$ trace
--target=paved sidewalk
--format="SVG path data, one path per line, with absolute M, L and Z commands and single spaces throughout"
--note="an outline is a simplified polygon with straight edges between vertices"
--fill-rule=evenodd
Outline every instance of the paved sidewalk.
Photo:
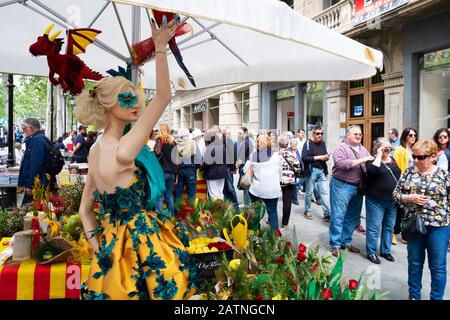
M 365 241 L 365 236 L 355 231 L 353 235 L 353 240 L 352 244 L 361 250 L 361 254 L 357 254 L 348 252 L 344 261 L 344 272 L 347 278 L 351 278 L 358 279 L 361 273 L 370 279 L 369 283 L 373 284 L 375 288 L 380 288 L 381 292 L 389 292 L 389 295 L 384 299 L 395 300 L 408 300 L 407 271 L 407 250 L 406 245 L 399 243 L 392 246 L 391 254 L 396 258 L 396 262 L 390 262 L 380 257 L 381 263 L 379 266 L 372 263 L 366 258 Z M 300 205 L 292 205 L 292 210 L 289 225 L 286 229 L 281 229 L 285 236 L 292 236 L 294 229 L 296 233 L 298 241 L 308 245 L 320 244 L 321 248 L 320 252 L 328 255 L 329 243 L 328 228 L 329 224 L 322 221 L 322 208 L 313 202 L 311 212 L 314 220 L 309 220 L 303 217 L 304 207 L 304 196 L 299 196 Z M 425 262 L 422 281 L 422 299 L 429 300 L 431 279 L 427 262 Z M 444 299 L 450 301 L 450 279 L 448 279 Z M 278 214 L 280 226 L 281 226 L 282 204 L 281 199 L 278 203 Z M 237 191 L 238 198 L 242 204 L 242 191 Z M 450 253 L 447 257 L 447 271 L 450 267 Z M 362 223 L 365 229 L 365 219 L 363 218 Z M 364 206 L 362 216 L 365 217 Z

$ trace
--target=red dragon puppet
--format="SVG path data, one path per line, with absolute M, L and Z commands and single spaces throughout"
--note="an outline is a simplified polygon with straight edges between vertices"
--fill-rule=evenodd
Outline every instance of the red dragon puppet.
M 51 24 L 45 31 L 43 35 L 38 37 L 36 42 L 29 47 L 30 53 L 35 56 L 43 55 L 47 56 L 49 71 L 49 80 L 55 86 L 60 84 L 64 91 L 68 91 L 75 96 L 80 93 L 84 87 L 83 79 L 100 80 L 104 77 L 102 75 L 88 68 L 84 62 L 76 55 L 85 52 L 86 46 L 93 42 L 95 38 L 101 31 L 93 29 L 74 29 L 68 30 L 68 42 L 66 54 L 60 54 L 63 42 L 63 39 L 57 37 L 61 32 L 61 30 L 50 36 L 49 34 L 55 24 Z M 58 74 L 58 78 L 55 78 L 55 74 Z
M 179 49 L 176 42 L 175 37 L 183 35 L 193 31 L 192 26 L 191 26 L 185 22 L 178 25 L 175 34 L 173 38 L 169 40 L 168 44 L 177 62 L 180 67 L 185 73 L 191 84 L 195 87 L 196 85 L 193 77 L 188 70 L 184 63 Z M 147 39 L 132 45 L 133 55 L 133 63 L 138 65 L 143 63 L 154 55 L 155 49 L 155 45 L 153 40 L 151 37 Z M 180 17 L 175 13 L 153 10 L 153 15 L 159 27 L 173 20 L 173 19 L 177 19 L 178 24 Z

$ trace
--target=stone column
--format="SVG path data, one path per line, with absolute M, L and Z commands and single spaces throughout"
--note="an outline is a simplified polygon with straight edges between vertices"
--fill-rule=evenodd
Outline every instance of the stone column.
M 344 131 L 346 127 L 346 122 L 345 114 L 346 116 L 347 93 L 347 83 L 343 82 L 330 82 L 326 89 L 326 107 L 324 111 L 324 123 L 327 127 L 324 127 L 325 139 L 327 146 L 329 152 L 333 152 L 341 142 L 343 129 Z
M 403 72 L 393 72 L 382 75 L 384 82 L 385 108 L 385 124 L 384 129 L 385 133 L 385 137 L 388 137 L 388 133 L 390 128 L 396 128 L 400 135 L 403 129 L 403 88 L 404 90 L 403 81 Z
M 249 123 L 248 128 L 249 132 L 256 136 L 260 127 L 260 100 L 259 98 L 261 93 L 259 84 L 256 84 L 249 87 L 250 94 L 249 109 Z
M 235 92 L 231 91 L 220 94 L 219 113 L 219 126 L 224 128 L 229 127 L 234 134 L 241 125 L 242 121 L 241 98 L 242 100 L 241 92 Z

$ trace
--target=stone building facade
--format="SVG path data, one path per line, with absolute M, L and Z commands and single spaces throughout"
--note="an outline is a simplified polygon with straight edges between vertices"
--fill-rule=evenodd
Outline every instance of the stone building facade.
M 345 128 L 352 123 L 362 125 L 364 133 L 364 145 L 369 148 L 377 137 L 386 136 L 390 128 L 396 128 L 400 131 L 408 126 L 419 129 L 419 138 L 431 138 L 433 132 L 440 127 L 449 127 L 450 99 L 450 56 L 450 2 L 445 0 L 292 0 L 286 3 L 305 16 L 353 39 L 382 51 L 384 55 L 384 69 L 371 79 L 358 79 L 345 83 L 290 83 L 250 84 L 219 87 L 176 94 L 165 117 L 174 129 L 196 127 L 204 130 L 215 124 L 235 130 L 244 124 L 255 135 L 259 129 L 275 129 L 279 131 L 305 129 L 309 132 L 316 123 L 324 125 L 325 136 L 330 150 L 334 150 L 345 136 Z

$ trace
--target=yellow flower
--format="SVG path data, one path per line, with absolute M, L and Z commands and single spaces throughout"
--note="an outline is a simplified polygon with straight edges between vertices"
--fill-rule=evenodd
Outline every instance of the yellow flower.
M 202 230 L 201 226 L 198 226 L 196 229 L 196 231 L 200 232 Z
M 239 259 L 234 259 L 229 262 L 229 268 L 232 270 L 237 270 L 235 269 L 239 268 L 240 264 L 241 264 L 241 260 Z
M 288 300 L 287 298 L 282 296 L 281 294 L 278 294 L 271 299 L 273 300 Z

